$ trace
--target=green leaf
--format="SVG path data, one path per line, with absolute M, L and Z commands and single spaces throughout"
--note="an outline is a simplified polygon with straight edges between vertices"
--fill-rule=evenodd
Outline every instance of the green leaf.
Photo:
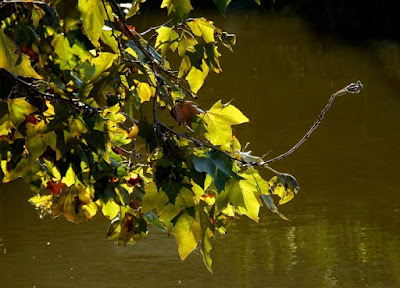
M 213 0 L 214 3 L 217 7 L 219 11 L 222 15 L 225 15 L 226 14 L 226 10 L 228 6 L 231 1 L 232 0 Z
M 232 177 L 237 180 L 242 178 L 239 175 L 232 171 L 232 162 L 228 159 L 226 155 L 220 152 L 216 151 L 211 151 L 207 153 L 207 157 L 201 157 L 193 156 L 193 161 L 196 171 L 200 172 L 204 172 L 211 176 L 214 180 L 215 185 L 218 191 L 224 190 L 226 182 Z
M 54 147 L 56 147 L 56 142 L 57 136 L 55 132 L 51 130 L 51 132 L 44 134 L 38 134 L 32 137 L 27 138 L 26 141 L 26 145 L 27 149 L 29 152 L 29 161 L 32 162 L 34 161 L 43 154 L 46 150 L 48 145 Z
M 203 118 L 206 124 L 208 130 L 205 136 L 212 144 L 216 145 L 220 145 L 222 150 L 229 150 L 230 144 L 232 137 L 232 130 L 231 126 L 247 122 L 249 122 L 248 118 L 242 114 L 242 112 L 231 104 L 223 104 L 219 100 L 211 109 L 206 112 Z
M 126 43 L 127 46 L 133 50 L 134 54 L 136 54 L 135 57 L 137 57 L 140 61 L 142 64 L 146 64 L 148 61 L 147 57 L 146 56 L 143 52 L 136 44 L 133 40 L 128 40 Z M 127 50 L 128 52 L 128 49 Z
M 41 77 L 32 67 L 28 56 L 22 53 L 18 47 L 5 35 L 3 30 L 0 30 L 0 68 L 3 68 L 12 73 L 15 74 L 27 77 L 31 77 L 41 79 Z
M 7 100 L 8 109 L 9 117 L 15 129 L 16 128 L 26 119 L 26 116 L 33 112 L 37 111 L 36 110 L 32 105 L 27 102 L 26 103 L 26 99 L 21 97 L 22 98 L 15 98 Z
M 160 220 L 157 214 L 152 211 L 146 212 L 143 216 L 153 227 L 165 232 L 166 231 L 167 231 L 165 227 L 161 221 Z
M 60 69 L 65 70 L 69 70 L 74 67 L 75 67 L 77 63 L 74 55 L 74 51 L 71 46 L 67 37 L 63 35 L 59 34 L 54 37 L 52 42 L 51 43 L 54 48 L 54 52 L 57 54 L 58 58 L 54 59 L 56 63 L 60 64 Z
M 193 8 L 190 2 L 190 0 L 163 0 L 162 5 L 161 3 L 161 8 L 163 8 L 167 7 L 168 13 L 168 15 L 172 15 L 172 19 L 175 26 L 178 22 L 182 21 L 184 22 L 187 18 L 190 12 Z
M 105 10 L 103 5 L 102 0 L 78 0 L 78 8 L 81 13 L 81 17 L 83 21 L 83 26 L 86 33 L 89 39 L 90 39 L 94 46 L 97 46 L 98 41 L 102 32 L 103 26 L 104 26 L 104 22 L 107 18 L 107 14 Z

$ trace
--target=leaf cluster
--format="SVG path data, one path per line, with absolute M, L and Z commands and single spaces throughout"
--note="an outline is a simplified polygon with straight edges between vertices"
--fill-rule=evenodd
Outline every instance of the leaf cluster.
M 207 267 L 211 272 L 210 239 L 218 233 L 224 234 L 230 221 L 240 215 L 245 215 L 257 222 L 262 199 L 273 212 L 279 213 L 272 197 L 276 194 L 282 204 L 289 202 L 298 190 L 297 182 L 291 175 L 280 173 L 267 166 L 265 162 L 244 149 L 232 131 L 233 126 L 250 121 L 239 109 L 229 103 L 216 102 L 208 111 L 196 103 L 198 92 L 210 71 L 221 72 L 219 50 L 225 48 L 231 50 L 237 38 L 214 26 L 213 22 L 204 18 L 187 18 L 193 8 L 189 0 L 164 0 L 161 5 L 171 17 L 170 21 L 140 33 L 125 20 L 131 16 L 133 24 L 143 0 L 134 0 L 126 15 L 114 0 L 50 0 L 46 1 L 6 1 L 1 4 L 0 55 L 0 79 L 7 79 L 7 89 L 1 90 L 0 109 L 0 159 L 4 183 L 22 177 L 36 194 L 30 200 L 43 215 L 49 215 L 53 218 L 63 214 L 68 220 L 79 223 L 100 213 L 112 220 L 106 236 L 120 245 L 134 243 L 148 234 L 150 225 L 175 236 L 183 260 L 198 246 Z M 277 174 L 269 181 L 264 180 L 255 168 L 259 166 L 268 168 Z M 223 14 L 230 1 L 214 1 Z M 179 57 L 180 62 L 176 68 L 170 62 L 171 57 Z

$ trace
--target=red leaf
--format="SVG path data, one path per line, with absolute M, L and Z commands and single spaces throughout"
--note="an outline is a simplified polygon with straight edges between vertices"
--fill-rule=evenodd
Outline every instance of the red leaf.
M 200 114 L 199 110 L 191 103 L 193 102 L 178 102 L 171 110 L 171 114 L 174 119 L 182 126 L 187 126 L 190 128 L 194 116 Z
M 128 185 L 133 186 L 134 186 L 140 183 L 140 178 L 138 174 L 136 177 L 131 177 L 128 181 Z
M 52 195 L 56 195 L 60 194 L 61 190 L 65 185 L 65 184 L 61 182 L 57 183 L 51 180 L 47 183 L 47 187 L 46 188 L 50 191 Z
M 35 125 L 39 123 L 40 121 L 40 120 L 36 118 L 34 114 L 30 114 L 25 117 L 25 122 L 28 123 Z

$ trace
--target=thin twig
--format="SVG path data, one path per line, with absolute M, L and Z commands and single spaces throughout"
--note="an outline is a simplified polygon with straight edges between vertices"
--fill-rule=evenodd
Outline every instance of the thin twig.
M 348 93 L 359 93 L 363 86 L 359 80 L 357 83 L 352 83 L 340 90 L 333 94 L 330 98 L 327 104 L 321 112 L 318 118 L 304 136 L 290 149 L 284 153 L 274 158 L 261 162 L 257 163 L 257 165 L 263 165 L 277 161 L 282 159 L 293 153 L 297 149 L 308 139 L 321 122 L 324 116 L 328 110 L 331 106 L 336 97 L 344 95 Z

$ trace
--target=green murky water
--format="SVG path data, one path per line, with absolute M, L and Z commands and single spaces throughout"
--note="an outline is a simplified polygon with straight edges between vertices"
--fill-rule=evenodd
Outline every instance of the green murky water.
M 248 13 L 232 14 L 225 19 L 217 18 L 217 24 L 238 35 L 238 43 L 234 53 L 225 50 L 221 62 L 224 73 L 211 76 L 201 93 L 203 106 L 208 107 L 219 98 L 226 102 L 232 99 L 253 122 L 236 130 L 239 139 L 251 141 L 250 148 L 258 155 L 270 151 L 271 158 L 285 151 L 300 139 L 312 124 L 332 93 L 359 79 L 365 84 L 362 93 L 338 98 L 320 126 L 299 150 L 272 167 L 297 176 L 301 189 L 296 199 L 281 207 L 281 212 L 290 218 L 291 222 L 285 222 L 263 207 L 259 224 L 244 218 L 232 224 L 227 236 L 215 239 L 212 253 L 214 274 L 210 274 L 203 265 L 199 252 L 195 252 L 184 261 L 180 261 L 174 239 L 156 231 L 135 246 L 119 248 L 104 238 L 108 222 L 100 217 L 81 225 L 71 224 L 61 217 L 55 220 L 40 219 L 34 209 L 25 201 L 32 195 L 21 182 L 0 186 L 0 287 L 273 287 L 400 287 L 400 195 L 399 186 L 400 136 L 398 130 L 400 126 L 400 44 L 382 40 L 365 46 L 345 42 L 333 37 L 314 34 L 308 24 L 298 19 Z M 146 18 L 151 24 L 158 20 Z

